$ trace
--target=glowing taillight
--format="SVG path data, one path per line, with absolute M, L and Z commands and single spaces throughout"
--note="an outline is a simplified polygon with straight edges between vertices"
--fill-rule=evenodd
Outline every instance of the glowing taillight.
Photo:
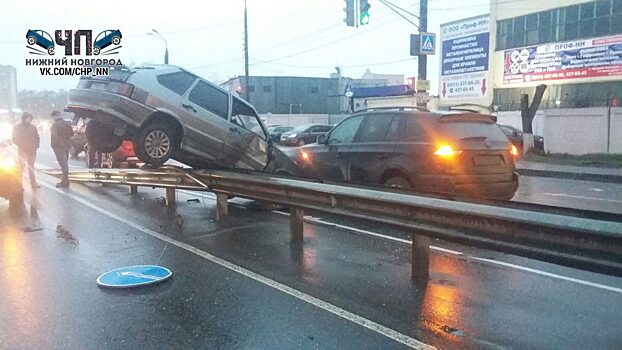
M 453 149 L 450 145 L 441 145 L 434 153 L 434 155 L 445 158 L 448 158 L 456 156 L 461 154 L 463 152 L 454 150 Z
M 510 152 L 515 158 L 518 157 L 519 153 L 517 148 L 514 144 L 513 146 L 512 144 Z

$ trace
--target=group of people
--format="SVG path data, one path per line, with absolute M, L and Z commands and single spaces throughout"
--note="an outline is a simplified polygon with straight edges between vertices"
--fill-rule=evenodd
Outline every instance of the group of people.
M 27 170 L 31 187 L 35 189 L 40 187 L 36 179 L 35 170 L 35 165 L 37 150 L 40 146 L 40 137 L 37 128 L 32 123 L 34 119 L 31 113 L 23 112 L 21 122 L 14 127 L 12 135 L 12 142 L 17 146 L 20 166 L 22 174 L 26 168 Z M 60 188 L 65 187 L 69 187 L 68 168 L 69 151 L 71 146 L 71 139 L 74 134 L 70 123 L 64 120 L 58 111 L 52 111 L 51 116 L 54 120 L 50 130 L 51 136 L 51 146 L 62 172 L 62 177 L 60 182 L 55 186 Z

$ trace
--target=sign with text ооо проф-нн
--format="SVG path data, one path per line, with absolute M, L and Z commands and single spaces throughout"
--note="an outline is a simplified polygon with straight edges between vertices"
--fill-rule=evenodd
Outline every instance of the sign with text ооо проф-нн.
M 487 84 L 489 65 L 490 21 L 489 15 L 484 15 L 449 23 L 442 24 L 440 38 L 441 44 L 440 95 L 441 99 L 475 99 L 487 97 L 488 89 Z
M 504 51 L 504 70 L 503 81 L 505 85 L 521 83 L 571 79 L 578 79 L 613 76 L 622 76 L 622 35 L 579 40 L 535 46 Z

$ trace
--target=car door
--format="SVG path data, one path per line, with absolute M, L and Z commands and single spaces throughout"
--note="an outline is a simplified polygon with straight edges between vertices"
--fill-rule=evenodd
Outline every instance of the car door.
M 324 179 L 335 181 L 350 181 L 350 169 L 347 156 L 347 153 L 352 145 L 354 139 L 364 118 L 363 116 L 354 116 L 346 119 L 334 128 L 327 137 L 325 147 L 318 147 L 318 151 L 313 153 L 313 161 L 319 175 Z
M 349 167 L 350 181 L 359 183 L 372 184 L 377 184 L 379 180 L 380 175 L 395 156 L 395 139 L 400 130 L 404 128 L 400 125 L 401 118 L 395 114 L 371 114 L 366 116 L 356 137 L 353 143 L 347 151 L 346 157 L 348 160 Z
M 188 135 L 184 148 L 197 155 L 205 158 L 210 161 L 218 161 L 221 165 L 225 158 L 223 152 L 225 142 L 229 136 L 230 130 L 230 124 L 228 120 L 230 101 L 230 96 L 225 92 L 204 81 L 199 79 L 183 97 L 181 103 L 182 118 L 186 127 Z
M 230 167 L 260 170 L 264 170 L 269 161 L 270 146 L 268 142 L 268 135 L 255 110 L 238 98 L 233 96 L 231 116 L 229 122 L 229 131 L 224 144 L 225 164 Z

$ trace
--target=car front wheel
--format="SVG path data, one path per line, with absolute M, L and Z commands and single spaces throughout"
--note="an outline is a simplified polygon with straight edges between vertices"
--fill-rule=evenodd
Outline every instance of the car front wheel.
M 156 166 L 160 166 L 170 159 L 176 148 L 176 140 L 174 132 L 175 128 L 166 123 L 157 122 L 148 125 L 140 131 L 134 143 L 137 157 L 144 162 Z

